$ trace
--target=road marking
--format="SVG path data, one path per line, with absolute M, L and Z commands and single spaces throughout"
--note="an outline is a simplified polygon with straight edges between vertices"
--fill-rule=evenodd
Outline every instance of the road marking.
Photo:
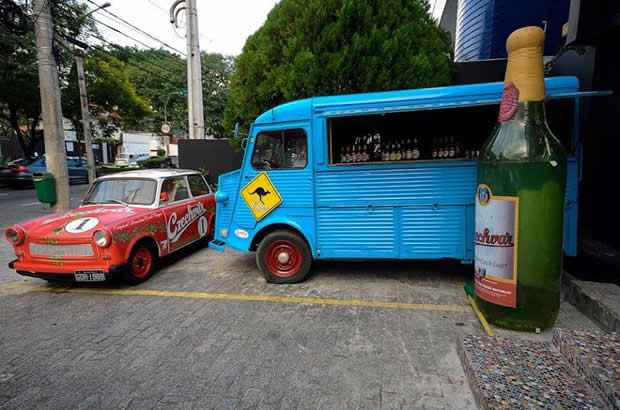
M 6 193 L 1 193 L 0 196 L 7 196 L 10 194 Z
M 20 204 L 20 206 L 29 206 L 38 205 L 42 203 L 40 202 L 33 202 L 35 203 Z
M 273 296 L 265 295 L 234 294 L 222 293 L 189 292 L 167 291 L 143 289 L 117 289 L 50 286 L 38 286 L 26 285 L 22 282 L 15 282 L 7 285 L 0 285 L 0 289 L 4 286 L 17 287 L 21 285 L 35 291 L 57 293 L 61 292 L 83 294 L 117 295 L 130 296 L 144 296 L 167 297 L 242 301 L 255 301 L 304 304 L 371 307 L 407 310 L 420 310 L 454 312 L 465 312 L 464 306 L 456 304 L 421 304 L 398 302 L 371 301 L 352 299 L 343 299 Z

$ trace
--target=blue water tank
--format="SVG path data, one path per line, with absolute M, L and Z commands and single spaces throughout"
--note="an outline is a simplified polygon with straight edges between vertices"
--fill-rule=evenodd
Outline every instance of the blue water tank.
M 507 58 L 505 43 L 510 33 L 519 28 L 527 26 L 539 26 L 544 27 L 546 20 L 546 37 L 544 55 L 554 55 L 564 43 L 561 32 L 563 24 L 568 21 L 570 0 L 458 0 L 458 8 L 456 21 L 455 56 L 455 61 L 468 61 L 498 58 Z

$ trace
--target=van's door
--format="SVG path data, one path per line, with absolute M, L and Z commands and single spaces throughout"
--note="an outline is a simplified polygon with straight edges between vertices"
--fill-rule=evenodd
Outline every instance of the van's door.
M 257 217 L 250 209 L 247 200 L 243 198 L 237 198 L 233 220 L 234 224 L 245 229 L 254 229 L 259 219 L 263 220 L 268 216 L 276 222 L 280 222 L 294 214 L 297 221 L 303 218 L 313 221 L 314 211 L 313 181 L 312 174 L 312 156 L 310 146 L 311 129 L 309 121 L 284 125 L 255 125 L 247 147 L 239 191 L 249 184 L 261 173 L 266 173 L 277 193 L 275 193 L 264 187 L 260 189 L 254 189 L 250 196 L 251 203 L 262 203 L 267 196 L 279 195 L 282 201 L 278 206 L 264 214 Z M 283 219 L 276 221 L 278 217 Z

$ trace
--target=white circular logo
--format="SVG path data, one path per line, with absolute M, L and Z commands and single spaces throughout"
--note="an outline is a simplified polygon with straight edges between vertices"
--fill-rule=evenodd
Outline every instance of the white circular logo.
M 87 218 L 83 218 L 77 219 L 68 223 L 65 227 L 65 231 L 71 233 L 77 234 L 78 233 L 82 233 L 90 230 L 94 228 L 99 224 L 99 220 L 97 218 L 89 217 Z
M 200 237 L 204 237 L 208 232 L 208 222 L 206 217 L 204 216 L 203 216 L 199 219 L 198 224 L 198 230 Z

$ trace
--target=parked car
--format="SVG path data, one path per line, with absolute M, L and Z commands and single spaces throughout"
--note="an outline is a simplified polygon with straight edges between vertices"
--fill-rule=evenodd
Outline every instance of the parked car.
M 20 185 L 26 185 L 31 186 L 33 183 L 33 173 L 38 173 L 47 172 L 46 163 L 46 156 L 41 156 L 33 159 L 22 159 L 11 166 L 0 170 L 0 183 L 17 186 Z M 81 159 L 69 157 L 67 163 L 70 183 L 76 184 L 81 183 L 88 183 L 88 171 L 85 158 Z
M 137 153 L 121 153 L 116 156 L 115 161 L 115 166 L 120 167 L 138 167 L 138 162 L 151 158 L 151 155 L 147 153 L 135 154 Z
M 13 245 L 16 257 L 8 266 L 19 274 L 54 281 L 94 282 L 107 280 L 116 275 L 124 277 L 128 283 L 133 285 L 146 281 L 153 273 L 158 259 L 202 238 L 211 238 L 215 212 L 214 196 L 207 182 L 198 172 L 189 170 L 138 170 L 122 172 L 98 178 L 89 189 L 79 208 L 68 212 L 53 214 L 15 225 L 6 230 L 6 239 Z

